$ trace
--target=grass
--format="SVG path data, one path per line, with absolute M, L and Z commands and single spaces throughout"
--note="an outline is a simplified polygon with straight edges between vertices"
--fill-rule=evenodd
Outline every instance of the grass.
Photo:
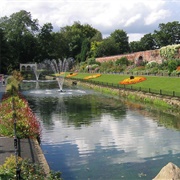
M 176 77 L 152 76 L 144 76 L 148 79 L 147 80 L 136 84 L 126 85 L 127 86 L 131 86 L 135 88 L 137 88 L 148 89 L 148 88 L 159 91 L 161 90 L 164 91 L 171 91 L 171 92 L 175 91 L 175 92 L 180 94 L 180 77 Z M 130 77 L 128 75 L 112 74 L 103 74 L 99 77 L 94 79 L 92 79 L 88 81 L 94 80 L 92 81 L 97 81 L 107 83 L 112 83 L 116 85 L 118 85 L 120 81 Z M 78 73 L 78 75 L 72 77 L 72 78 L 82 79 L 87 76 L 91 75 L 93 74 L 87 73 Z

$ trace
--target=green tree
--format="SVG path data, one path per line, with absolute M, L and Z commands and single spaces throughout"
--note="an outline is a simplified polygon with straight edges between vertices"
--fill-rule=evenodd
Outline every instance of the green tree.
M 76 58 L 77 56 L 81 61 L 81 49 L 83 48 L 82 45 L 85 39 L 89 39 L 89 41 L 97 36 L 97 39 L 100 35 L 98 33 L 99 31 L 93 28 L 89 25 L 88 24 L 82 25 L 81 26 L 80 22 L 73 22 L 75 23 L 71 26 L 66 26 L 62 28 L 61 28 L 60 32 L 64 38 L 66 43 L 68 46 L 68 54 L 72 57 Z M 84 45 L 86 45 L 85 43 Z M 89 50 L 90 52 L 90 49 Z
M 130 51 L 131 52 L 135 52 L 142 51 L 143 50 L 142 46 L 141 41 L 133 41 L 129 43 Z
M 39 57 L 40 61 L 43 61 L 45 59 L 51 59 L 55 58 L 54 55 L 54 46 L 53 48 L 54 39 L 52 34 L 53 30 L 53 27 L 51 23 L 48 23 L 44 24 L 40 30 L 39 34 L 38 35 L 39 51 Z
M 101 57 L 106 56 L 115 55 L 119 53 L 119 47 L 115 41 L 114 39 L 109 37 L 109 38 L 104 39 L 102 42 L 102 43 L 99 44 L 96 49 L 96 53 L 95 53 L 97 57 Z
M 88 39 L 84 39 L 84 41 L 83 41 L 80 55 L 80 60 L 81 62 L 86 61 L 86 60 L 88 56 L 88 54 L 90 50 L 90 41 Z
M 156 41 L 158 46 L 161 47 L 174 44 L 179 44 L 180 42 L 180 23 L 177 21 L 172 21 L 174 22 L 169 22 L 165 24 L 163 23 L 159 24 L 159 29 L 161 30 L 155 30 L 154 33 L 155 41 Z
M 4 29 L 5 35 L 6 38 L 11 50 L 11 55 L 10 59 L 11 65 L 15 68 L 19 67 L 19 63 L 26 62 L 30 60 L 28 59 L 24 59 L 28 57 L 27 52 L 30 56 L 31 52 L 34 54 L 35 42 L 33 38 L 38 31 L 39 27 L 37 21 L 38 20 L 32 20 L 30 12 L 27 12 L 23 10 L 20 11 L 16 13 L 14 13 L 8 18 L 9 17 L 4 17 L 0 19 L 0 28 Z M 35 57 L 30 57 L 33 58 Z
M 117 49 L 119 49 L 117 53 L 119 54 L 123 54 L 129 52 L 129 45 L 127 33 L 125 31 L 121 30 L 117 29 L 119 30 L 115 30 L 112 34 L 111 32 L 110 36 L 113 40 L 114 39 L 115 42 L 117 47 L 119 48 Z
M 10 49 L 8 45 L 7 40 L 6 40 L 4 31 L 0 28 L 0 73 L 6 73 L 7 69 L 5 68 L 9 66 L 7 65 L 11 62 L 9 62 L 9 58 L 11 53 L 9 53 L 10 51 Z
M 145 35 L 141 38 L 140 43 L 141 43 L 141 47 L 142 49 L 140 50 L 151 50 L 156 49 L 156 45 L 154 37 L 151 33 Z

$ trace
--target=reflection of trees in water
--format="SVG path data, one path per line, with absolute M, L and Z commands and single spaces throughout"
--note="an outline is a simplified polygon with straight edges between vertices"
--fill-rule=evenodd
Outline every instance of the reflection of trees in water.
M 101 119 L 102 114 L 105 113 L 112 114 L 110 115 L 116 117 L 121 118 L 119 117 L 126 114 L 126 110 L 123 104 L 121 104 L 118 100 L 118 104 L 115 99 L 113 99 L 101 96 L 93 95 L 87 95 L 85 96 L 73 97 L 73 98 L 65 100 L 65 102 L 69 116 L 68 123 L 72 123 L 76 126 L 78 127 L 82 125 L 89 125 L 93 122 L 92 121 Z
M 151 117 L 153 119 L 157 119 L 157 123 L 159 126 L 163 126 L 168 128 L 175 129 L 179 130 L 180 128 L 180 116 L 177 116 L 173 114 L 170 114 L 170 110 L 169 112 L 167 109 L 160 107 L 159 108 L 148 104 L 140 104 L 128 101 L 125 102 L 129 109 L 137 111 L 144 116 L 149 117 Z
M 34 111 L 34 112 L 38 113 L 40 117 L 39 117 L 43 123 L 49 125 L 53 125 L 53 115 L 56 110 L 57 112 L 57 109 L 61 109 L 62 108 L 58 105 L 63 103 L 59 103 L 59 99 L 50 97 L 41 98 L 35 97 L 27 97 L 28 101 L 29 101 L 30 105 Z
M 111 98 L 101 96 L 93 95 L 84 95 L 82 96 L 77 96 L 67 97 L 55 98 L 51 97 L 41 98 L 36 97 L 36 98 L 33 97 L 27 98 L 29 101 L 31 105 L 32 109 L 40 115 L 40 119 L 42 120 L 44 124 L 49 125 L 53 125 L 53 120 L 55 117 L 55 120 L 60 120 L 68 124 L 72 124 L 77 127 L 79 127 L 82 125 L 90 125 L 93 121 L 97 119 L 97 120 L 101 119 L 102 114 L 107 113 L 116 118 L 114 119 L 121 119 L 120 117 L 125 115 L 126 113 L 126 109 L 124 105 L 118 100 Z

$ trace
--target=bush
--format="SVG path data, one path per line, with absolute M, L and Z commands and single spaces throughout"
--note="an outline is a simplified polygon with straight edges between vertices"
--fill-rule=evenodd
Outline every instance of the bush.
M 11 137 L 14 136 L 14 119 L 16 119 L 17 124 L 16 129 L 17 127 L 17 137 L 20 138 L 38 138 L 40 135 L 40 125 L 37 119 L 32 111 L 29 106 L 28 103 L 22 96 L 18 95 L 14 96 L 10 96 L 7 94 L 3 96 L 2 102 L 0 106 L 0 135 L 9 136 Z
M 16 157 L 12 155 L 11 156 L 6 158 L 5 163 L 1 166 L 0 167 L 0 179 L 5 180 L 15 180 L 17 179 L 16 175 L 17 165 L 20 172 L 20 176 L 22 180 L 36 180 L 34 179 L 43 180 L 45 179 L 50 180 L 63 180 L 60 178 L 61 174 L 60 172 L 55 172 L 51 171 L 49 176 L 47 178 L 44 171 L 40 165 L 38 164 L 32 163 L 27 159 L 23 159 L 20 157 L 17 158 L 18 162 L 18 164 L 16 164 Z

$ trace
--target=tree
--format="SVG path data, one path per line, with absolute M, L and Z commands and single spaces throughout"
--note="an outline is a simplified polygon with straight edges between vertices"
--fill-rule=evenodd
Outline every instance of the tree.
M 40 31 L 37 37 L 38 37 L 39 51 L 39 57 L 40 61 L 43 61 L 45 59 L 51 59 L 55 58 L 54 55 L 54 45 L 53 47 L 54 39 L 52 34 L 53 28 L 53 27 L 51 23 L 47 23 L 45 24 L 44 24 L 40 30 Z
M 156 49 L 156 45 L 154 37 L 151 33 L 145 35 L 141 38 L 140 43 L 141 43 L 141 47 L 142 49 L 140 50 L 151 50 Z
M 180 42 L 180 23 L 177 21 L 172 21 L 174 22 L 169 22 L 166 24 L 163 23 L 159 24 L 159 29 L 160 29 L 159 31 L 155 30 L 154 32 L 154 36 L 158 46 L 161 47 L 174 44 L 179 44 Z
M 126 32 L 122 30 L 115 30 L 114 32 L 110 34 L 110 36 L 113 40 L 114 39 L 115 42 L 119 49 L 120 50 L 116 53 L 121 54 L 123 54 L 129 52 L 129 48 L 128 37 Z
M 60 32 L 65 39 L 66 43 L 67 44 L 69 48 L 68 47 L 69 51 L 68 54 L 72 57 L 82 59 L 80 58 L 79 58 L 81 53 L 82 45 L 85 39 L 89 39 L 89 41 L 97 36 L 97 38 L 100 38 L 100 34 L 97 33 L 101 33 L 99 31 L 93 28 L 89 25 L 88 24 L 82 25 L 81 26 L 80 22 L 73 22 L 75 23 L 71 26 L 66 26 L 62 28 L 61 28 Z M 90 50 L 91 49 L 87 50 L 90 51 Z M 86 54 L 88 54 L 87 52 Z
M 7 68 L 9 63 L 10 64 L 9 60 L 10 54 L 11 53 L 7 53 L 10 51 L 7 41 L 5 37 L 5 35 L 4 31 L 0 28 L 0 74 L 2 73 L 6 73 L 6 66 Z
M 90 50 L 90 43 L 88 39 L 84 39 L 84 41 L 83 41 L 80 55 L 80 60 L 81 62 L 85 61 L 88 56 L 88 54 Z
M 14 13 L 9 17 L 11 18 L 5 17 L 1 18 L 0 21 L 0 27 L 4 30 L 6 38 L 11 50 L 11 54 L 12 56 L 10 57 L 11 65 L 15 68 L 19 67 L 19 63 L 26 62 L 30 60 L 24 59 L 25 57 L 29 57 L 28 54 L 34 54 L 35 42 L 33 38 L 37 33 L 39 28 L 37 21 L 38 20 L 33 20 L 32 21 L 30 12 L 27 12 L 23 10 L 20 11 L 16 13 Z M 32 58 L 31 60 L 35 57 L 30 57 Z
M 97 57 L 101 57 L 106 56 L 115 55 L 119 53 L 119 47 L 113 38 L 107 38 L 103 40 L 102 43 L 99 44 L 96 49 L 96 53 L 95 53 Z
M 129 43 L 130 51 L 131 52 L 135 52 L 142 51 L 143 50 L 142 46 L 141 41 L 133 41 Z

